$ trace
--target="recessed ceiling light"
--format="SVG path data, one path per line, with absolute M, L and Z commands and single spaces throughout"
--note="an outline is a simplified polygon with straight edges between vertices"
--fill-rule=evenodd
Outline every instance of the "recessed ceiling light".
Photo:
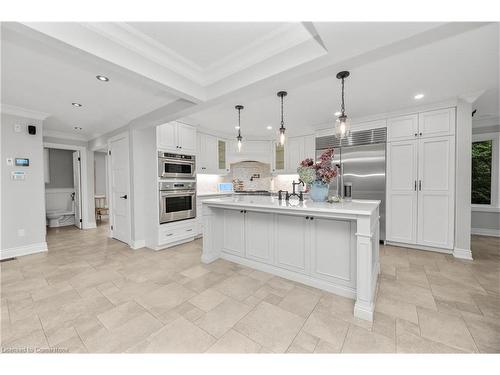
M 97 75 L 96 78 L 101 81 L 108 82 L 109 80 L 109 78 L 105 76 L 101 75 Z
M 235 127 L 236 130 L 240 129 L 240 128 L 237 124 Z
M 342 114 L 340 113 L 342 112 L 338 111 L 334 113 L 335 116 L 339 116 Z
M 422 93 L 416 95 L 415 94 L 414 99 L 418 100 L 423 98 L 424 96 L 424 94 L 420 94 Z
M 83 130 L 82 127 L 74 126 L 74 130 L 80 131 Z
M 76 107 L 82 107 L 82 104 L 74 102 L 71 104 Z
M 272 130 L 272 126 L 268 125 L 266 128 L 268 129 L 266 130 Z

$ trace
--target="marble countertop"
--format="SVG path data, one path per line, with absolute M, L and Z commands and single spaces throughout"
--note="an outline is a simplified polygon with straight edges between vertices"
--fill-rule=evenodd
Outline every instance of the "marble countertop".
M 229 196 L 233 194 L 233 192 L 207 192 L 203 193 L 197 193 L 197 197 L 202 197 L 219 196 Z
M 238 207 L 250 209 L 267 209 L 289 211 L 298 211 L 311 214 L 316 213 L 362 215 L 371 215 L 377 208 L 380 204 L 380 200 L 354 200 L 350 202 L 335 203 L 321 202 L 316 202 L 306 199 L 302 202 L 279 201 L 276 196 L 260 196 L 236 195 L 234 196 L 210 199 L 202 201 L 204 205 L 215 206 Z

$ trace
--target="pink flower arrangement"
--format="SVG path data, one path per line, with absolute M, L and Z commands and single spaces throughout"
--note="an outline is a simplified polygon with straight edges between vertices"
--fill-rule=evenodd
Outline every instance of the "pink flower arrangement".
M 334 150 L 335 149 L 331 148 L 324 151 L 320 156 L 318 161 L 316 163 L 313 158 L 308 158 L 302 161 L 299 166 L 297 170 L 300 178 L 304 183 L 309 184 L 315 181 L 322 182 L 328 184 L 332 181 L 331 180 L 337 176 L 337 168 L 332 163 L 332 159 L 334 154 Z

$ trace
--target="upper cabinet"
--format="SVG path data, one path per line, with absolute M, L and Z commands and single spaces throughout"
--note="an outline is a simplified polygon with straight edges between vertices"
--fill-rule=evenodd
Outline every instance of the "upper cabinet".
M 400 116 L 396 117 L 387 119 L 387 135 L 388 141 L 395 141 L 413 139 L 418 136 L 418 114 L 414 114 L 410 115 Z
M 388 142 L 415 139 L 451 135 L 455 134 L 455 108 L 447 108 L 445 109 L 435 110 L 391 118 L 387 119 Z
M 176 121 L 157 126 L 157 145 L 158 149 L 165 151 L 178 152 L 188 154 L 196 154 L 196 129 L 192 126 L 177 122 Z
M 274 151 L 274 158 L 273 173 L 277 174 L 282 173 L 297 174 L 297 169 L 301 161 L 307 158 L 315 158 L 315 135 L 306 135 L 308 136 L 293 137 L 289 137 L 286 141 L 284 146 L 282 147 L 277 144 Z
M 419 136 L 426 138 L 430 137 L 451 135 L 455 134 L 455 108 L 448 108 L 446 109 L 438 110 L 419 113 Z
M 198 146 L 197 169 L 197 173 L 210 174 L 226 174 L 229 170 L 227 164 L 226 150 L 227 148 L 227 140 L 218 138 L 214 136 L 200 133 L 198 135 Z

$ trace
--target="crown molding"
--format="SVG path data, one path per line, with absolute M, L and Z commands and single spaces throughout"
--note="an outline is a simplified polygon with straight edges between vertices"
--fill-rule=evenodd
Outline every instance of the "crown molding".
M 34 119 L 44 121 L 50 114 L 25 108 L 2 103 L 0 105 L 0 112 L 12 115 Z
M 76 140 L 81 141 L 88 142 L 89 138 L 81 134 L 76 134 L 68 132 L 61 131 L 49 129 L 44 129 L 43 134 L 44 137 L 51 137 L 63 139 Z
M 143 56 L 150 60 L 171 70 L 199 84 L 202 79 L 202 68 L 198 66 L 190 60 L 185 58 L 169 48 L 124 22 L 108 22 L 104 23 L 100 22 L 98 23 L 82 23 L 82 26 L 108 39 L 109 40 Z

